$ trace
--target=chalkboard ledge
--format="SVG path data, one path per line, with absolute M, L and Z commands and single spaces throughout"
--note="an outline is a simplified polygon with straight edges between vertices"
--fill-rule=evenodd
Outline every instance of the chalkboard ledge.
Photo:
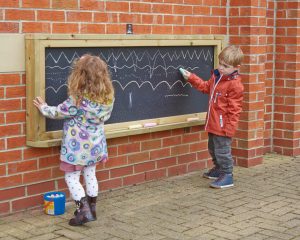
M 118 132 L 114 131 L 105 130 L 106 137 L 107 139 L 120 137 L 124 137 L 134 135 L 149 133 L 174 129 L 184 128 L 202 125 L 206 124 L 205 123 L 205 119 L 201 119 L 199 120 L 192 121 L 188 122 L 188 121 L 174 123 L 159 125 L 152 127 L 143 127 L 135 129 L 121 129 L 117 131 Z M 57 138 L 59 139 L 52 139 L 41 141 L 28 141 L 25 143 L 29 146 L 33 147 L 42 148 L 60 146 L 61 144 L 61 138 Z M 62 135 L 60 130 L 60 135 Z

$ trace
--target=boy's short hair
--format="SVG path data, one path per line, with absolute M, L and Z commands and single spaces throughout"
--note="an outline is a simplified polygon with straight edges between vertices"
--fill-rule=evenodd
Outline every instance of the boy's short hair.
M 218 57 L 220 62 L 220 60 L 221 60 L 225 62 L 227 64 L 235 67 L 241 64 L 243 60 L 244 56 L 243 52 L 242 51 L 239 47 L 232 45 L 225 47 L 221 52 Z

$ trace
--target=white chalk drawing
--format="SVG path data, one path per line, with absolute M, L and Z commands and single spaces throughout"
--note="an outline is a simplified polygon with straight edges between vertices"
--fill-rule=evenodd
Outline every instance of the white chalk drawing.
M 192 50 L 181 50 L 163 53 L 159 49 L 152 53 L 146 50 L 141 53 L 138 53 L 134 50 L 124 52 L 120 51 L 111 52 L 105 56 L 101 51 L 98 56 L 108 63 L 108 66 L 112 72 L 117 72 L 126 68 L 128 72 L 132 72 L 130 75 L 134 76 L 131 81 L 127 82 L 113 79 L 114 83 L 120 86 L 123 91 L 128 87 L 135 84 L 139 88 L 149 85 L 154 92 L 159 86 L 167 86 L 171 90 L 176 84 L 180 84 L 184 88 L 187 86 L 191 87 L 190 83 L 186 83 L 179 79 L 174 79 L 175 82 L 170 83 L 170 82 L 164 80 L 157 82 L 158 81 L 143 81 L 140 76 L 134 75 L 137 71 L 142 70 L 144 75 L 150 80 L 154 77 L 157 79 L 164 79 L 170 74 L 174 74 L 181 67 L 186 67 L 186 69 L 192 72 L 201 67 L 184 66 L 178 63 L 182 60 L 196 61 L 201 59 L 210 64 L 213 60 L 212 53 L 208 50 L 200 49 L 200 51 Z M 54 72 L 46 73 L 46 80 L 53 83 L 56 82 L 56 87 L 51 84 L 49 84 L 45 91 L 51 90 L 56 93 L 67 86 L 66 79 L 65 83 L 61 84 L 61 77 L 58 84 L 58 78 L 49 77 L 52 74 L 57 74 L 56 72 L 62 72 L 66 69 L 71 69 L 72 62 L 76 59 L 80 57 L 80 54 L 75 51 L 70 57 L 62 50 L 58 56 L 59 57 L 54 57 L 50 51 L 46 57 L 46 69 L 55 69 Z M 184 96 L 179 94 L 167 94 L 167 98 L 172 96 L 177 97 Z M 132 94 L 128 97 L 132 105 Z

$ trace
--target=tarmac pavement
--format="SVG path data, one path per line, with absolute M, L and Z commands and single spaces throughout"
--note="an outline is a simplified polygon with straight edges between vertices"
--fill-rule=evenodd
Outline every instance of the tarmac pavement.
M 28 211 L 0 218 L 0 240 L 28 239 L 33 240 L 47 240 L 51 239 L 60 240 L 78 239 L 117 240 L 207 240 L 233 239 L 252 240 L 300 240 L 300 158 L 295 158 L 273 154 L 267 154 L 262 165 L 249 168 L 234 167 L 234 187 L 227 189 L 213 189 L 208 186 L 211 180 L 202 178 L 203 171 L 194 172 L 184 175 L 158 180 L 108 192 L 102 193 L 97 202 L 97 214 L 98 220 L 79 227 L 72 227 L 68 225 L 68 221 L 72 216 L 74 209 L 72 204 L 68 202 L 66 214 L 58 216 L 50 216 L 43 213 L 41 209 Z

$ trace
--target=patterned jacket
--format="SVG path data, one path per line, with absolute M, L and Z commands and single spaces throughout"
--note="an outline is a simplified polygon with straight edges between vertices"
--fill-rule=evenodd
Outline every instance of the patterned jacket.
M 49 118 L 56 119 L 65 119 L 64 123 L 60 159 L 65 162 L 74 165 L 81 165 L 85 166 L 94 164 L 101 161 L 106 161 L 108 156 L 106 138 L 104 132 L 104 122 L 109 119 L 113 108 L 113 103 L 106 105 L 94 102 L 84 97 L 79 107 L 77 107 L 74 100 L 70 97 L 67 100 L 57 106 L 58 107 L 45 105 L 41 109 L 43 115 Z
M 192 85 L 196 89 L 201 91 L 204 93 L 209 94 L 209 104 L 206 118 L 205 131 L 221 136 L 225 136 L 232 137 L 235 133 L 239 119 L 240 113 L 242 109 L 243 94 L 244 88 L 242 83 L 241 78 L 237 71 L 227 76 L 221 76 L 217 69 L 213 71 L 210 79 L 206 82 L 194 74 L 191 74 L 188 80 Z

